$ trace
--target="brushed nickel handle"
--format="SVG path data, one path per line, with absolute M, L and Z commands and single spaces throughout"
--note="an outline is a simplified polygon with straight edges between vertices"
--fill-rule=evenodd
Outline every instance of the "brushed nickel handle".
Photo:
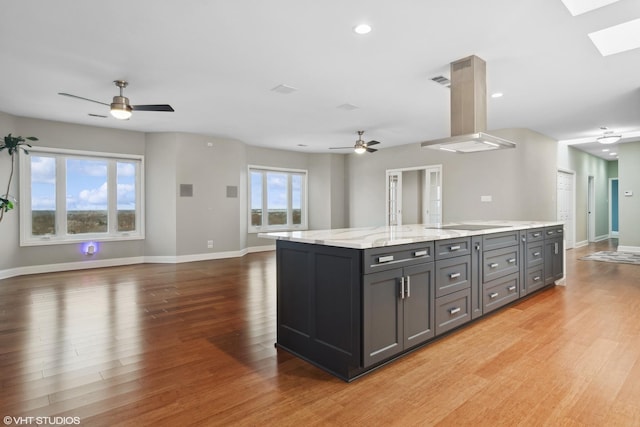
M 534 252 L 533 255 L 535 257 L 537 257 L 541 255 L 541 253 L 539 252 Z
M 538 232 L 537 233 L 533 233 L 532 236 L 534 237 L 538 237 L 542 234 Z
M 390 256 L 381 256 L 378 258 L 378 262 L 381 263 L 389 262 L 394 260 L 394 256 L 392 255 L 388 255 Z
M 425 256 L 429 253 L 428 252 L 427 250 L 422 250 L 418 251 L 415 251 L 414 254 L 415 257 Z
M 516 290 L 516 286 L 511 286 L 507 289 L 511 292 L 512 292 Z
M 459 273 L 451 273 L 449 276 L 451 279 L 460 277 L 461 274 Z
M 401 284 L 400 295 L 401 299 L 405 299 L 405 278 L 403 277 L 401 277 Z
M 492 293 L 488 296 L 492 299 L 493 299 L 499 296 L 499 293 Z
M 510 258 L 512 259 L 508 259 L 507 262 L 510 263 L 515 263 L 516 261 L 516 259 L 514 258 Z
M 552 235 L 554 232 L 555 231 L 547 231 L 547 235 Z
M 533 278 L 534 281 L 538 281 L 542 278 L 539 276 L 537 276 Z
M 492 268 L 496 268 L 500 265 L 497 263 L 493 263 L 488 265 L 490 266 L 488 267 Z
M 450 246 L 449 250 L 452 251 L 456 251 L 460 249 L 460 246 L 458 245 L 456 246 Z
M 455 308 L 449 310 L 450 315 L 456 314 L 457 313 L 461 311 L 461 308 L 459 307 Z
M 406 297 L 409 298 L 410 298 L 410 276 L 407 276 L 406 279 Z

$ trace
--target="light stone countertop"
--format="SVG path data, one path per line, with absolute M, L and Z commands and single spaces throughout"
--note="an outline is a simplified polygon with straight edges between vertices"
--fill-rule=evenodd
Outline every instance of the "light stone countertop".
M 562 225 L 562 221 L 513 221 L 493 220 L 487 221 L 475 220 L 441 224 L 417 224 L 397 226 L 386 226 L 355 228 L 259 233 L 258 237 L 272 239 L 358 249 L 364 249 L 446 239 L 495 233 L 516 230 Z M 479 230 L 463 230 L 467 227 L 487 226 Z M 457 225 L 462 229 L 454 229 Z

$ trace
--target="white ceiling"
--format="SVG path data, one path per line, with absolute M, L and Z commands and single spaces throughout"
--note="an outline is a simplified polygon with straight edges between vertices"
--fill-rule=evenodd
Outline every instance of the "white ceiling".
M 488 92 L 504 92 L 503 98 L 488 98 L 488 129 L 526 127 L 560 140 L 600 136 L 602 125 L 622 134 L 640 131 L 640 49 L 602 57 L 587 34 L 640 16 L 640 1 L 625 0 L 573 17 L 560 0 L 438 0 L 203 0 L 173 1 L 22 0 L 0 2 L 0 50 L 0 111 L 21 116 L 140 131 L 176 131 L 235 138 L 252 145 L 311 152 L 329 152 L 328 147 L 354 144 L 359 129 L 367 130 L 363 138 L 381 141 L 380 149 L 449 136 L 449 92 L 429 78 L 449 74 L 449 62 L 474 54 L 486 60 Z M 108 114 L 106 106 L 56 95 L 62 91 L 108 103 L 117 94 L 114 79 L 127 79 L 131 85 L 124 91 L 133 104 L 170 103 L 176 112 L 135 112 L 130 121 L 91 117 L 87 114 Z M 351 29 L 363 21 L 374 27 L 369 36 L 356 35 Z M 285 95 L 270 90 L 283 83 L 299 90 Z M 338 108 L 344 104 L 356 105 L 355 111 Z

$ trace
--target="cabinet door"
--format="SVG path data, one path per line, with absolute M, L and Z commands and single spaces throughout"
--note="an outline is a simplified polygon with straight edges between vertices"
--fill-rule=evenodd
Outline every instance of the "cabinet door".
M 400 294 L 400 281 L 403 274 L 403 269 L 393 269 L 372 274 L 364 275 L 363 286 L 363 326 L 364 366 L 370 366 L 403 351 L 402 310 L 402 300 Z
M 404 268 L 404 273 L 406 290 L 403 305 L 404 348 L 406 349 L 426 341 L 435 336 L 434 327 L 434 263 L 427 263 Z
M 544 263 L 545 279 L 545 285 L 552 284 L 563 276 L 563 243 L 562 239 L 553 238 L 545 240 L 545 259 Z
M 562 238 L 557 238 L 557 248 L 554 259 L 553 266 L 553 270 L 554 280 L 562 279 L 564 275 L 563 269 L 563 265 L 564 247 Z

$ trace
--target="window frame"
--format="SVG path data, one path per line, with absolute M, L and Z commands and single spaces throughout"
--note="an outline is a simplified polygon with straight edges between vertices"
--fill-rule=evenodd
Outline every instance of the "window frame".
M 284 168 L 255 165 L 248 165 L 247 182 L 248 189 L 247 214 L 248 233 L 308 230 L 308 170 L 302 169 Z M 279 173 L 283 173 L 287 174 L 287 224 L 279 225 L 265 225 L 264 223 L 268 216 L 268 204 L 267 183 L 266 174 L 270 172 Z M 252 225 L 252 189 L 251 176 L 252 172 L 262 172 L 262 215 L 263 224 L 259 226 Z M 301 201 L 300 205 L 301 213 L 301 224 L 292 224 L 293 211 L 292 184 L 292 175 L 299 175 L 303 176 L 303 182 L 301 186 Z
M 21 152 L 19 156 L 20 175 L 19 202 L 20 228 L 20 246 L 35 246 L 77 243 L 90 241 L 94 242 L 136 240 L 144 240 L 145 234 L 144 155 L 100 152 L 79 150 L 44 147 L 30 147 L 28 155 Z M 66 175 L 66 159 L 98 160 L 107 162 L 107 180 L 108 186 L 107 207 L 109 222 L 108 230 L 104 233 L 93 233 L 67 234 Z M 56 181 L 55 185 L 56 211 L 55 225 L 57 234 L 37 236 L 32 235 L 32 205 L 31 156 L 55 157 L 56 161 Z M 136 226 L 134 231 L 118 231 L 117 210 L 117 162 L 138 163 L 135 180 L 136 188 Z M 64 168 L 60 169 L 59 164 L 65 164 Z

